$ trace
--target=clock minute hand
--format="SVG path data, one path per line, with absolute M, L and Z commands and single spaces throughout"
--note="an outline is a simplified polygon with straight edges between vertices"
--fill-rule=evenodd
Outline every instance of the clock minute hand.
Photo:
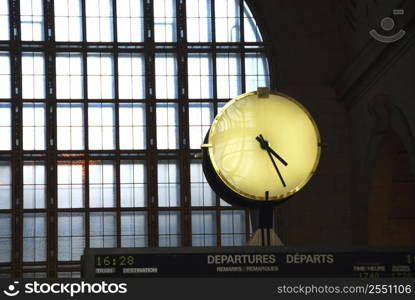
M 273 155 L 285 166 L 287 166 L 289 164 L 279 155 L 270 147 L 268 142 L 263 138 L 262 134 L 261 134 L 256 138 L 261 144 L 261 147 L 269 150 L 269 152 Z M 261 142 L 258 140 L 262 140 L 262 142 Z
M 257 137 L 256 140 L 260 143 L 261 147 L 262 148 L 267 151 L 267 153 L 272 162 L 273 165 L 277 173 L 279 178 L 281 181 L 283 186 L 286 187 L 286 184 L 272 156 L 270 151 L 269 150 L 267 146 L 266 148 L 266 143 L 264 139 L 259 137 Z

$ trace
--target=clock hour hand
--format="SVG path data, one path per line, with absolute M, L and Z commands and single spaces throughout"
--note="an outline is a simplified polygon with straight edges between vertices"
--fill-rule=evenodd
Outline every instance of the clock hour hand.
M 289 165 L 288 164 L 285 160 L 272 149 L 269 145 L 268 141 L 266 141 L 263 137 L 261 133 L 256 139 L 261 144 L 261 148 L 265 149 L 263 150 L 268 150 L 273 155 L 285 166 Z
M 263 138 L 257 137 L 256 140 L 260 143 L 261 147 L 262 148 L 267 151 L 267 153 L 277 173 L 279 178 L 281 181 L 283 186 L 286 187 L 286 184 L 280 172 L 276 163 L 275 162 L 274 158 L 272 156 L 270 150 L 269 152 L 269 147 L 266 146 L 266 142 Z

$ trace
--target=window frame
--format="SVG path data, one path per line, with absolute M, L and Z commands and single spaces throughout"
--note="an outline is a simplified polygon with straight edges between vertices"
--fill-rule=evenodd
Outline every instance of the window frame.
M 222 43 L 215 42 L 215 5 L 211 0 L 211 23 L 212 35 L 209 43 L 187 42 L 186 8 L 185 1 L 176 1 L 176 11 L 175 42 L 154 42 L 153 0 L 143 1 L 143 19 L 144 41 L 132 45 L 117 42 L 117 2 L 112 0 L 112 42 L 89 42 L 86 35 L 85 0 L 81 0 L 81 41 L 55 41 L 54 16 L 54 1 L 43 0 L 43 41 L 21 41 L 19 0 L 9 0 L 9 40 L 2 41 L 0 51 L 10 53 L 11 81 L 11 99 L 0 99 L 1 103 L 10 104 L 12 117 L 11 132 L 11 150 L 0 150 L 0 161 L 10 162 L 11 170 L 12 201 L 10 209 L 0 209 L 0 214 L 10 215 L 12 221 L 11 262 L 0 263 L 0 276 L 11 277 L 35 276 L 56 277 L 60 274 L 78 276 L 80 271 L 80 261 L 59 261 L 58 242 L 62 237 L 58 235 L 58 216 L 83 214 L 85 247 L 90 247 L 90 214 L 109 212 L 116 214 L 115 244 L 121 248 L 121 217 L 123 213 L 147 212 L 146 244 L 151 247 L 159 246 L 158 213 L 180 212 L 180 246 L 192 246 L 192 212 L 202 213 L 207 210 L 216 216 L 216 246 L 221 246 L 221 211 L 232 211 L 238 208 L 222 205 L 218 195 L 214 206 L 197 207 L 191 205 L 190 163 L 202 160 L 196 157 L 201 154 L 200 149 L 189 149 L 189 103 L 211 103 L 215 116 L 226 99 L 217 99 L 217 72 L 216 59 L 218 55 L 230 53 L 240 55 L 241 73 L 241 92 L 245 92 L 245 53 L 261 53 L 267 57 L 270 87 L 276 88 L 272 58 L 272 45 L 267 41 L 265 32 L 261 29 L 264 41 L 244 43 L 244 2 L 248 5 L 256 21 L 251 0 L 238 0 L 240 5 L 240 38 L 238 42 Z M 57 119 L 56 112 L 58 104 L 73 104 L 83 104 L 83 130 L 84 148 L 80 150 L 57 150 Z M 82 61 L 83 95 L 82 99 L 56 99 L 56 56 L 60 53 L 80 53 Z M 89 206 L 89 166 L 92 161 L 109 161 L 114 163 L 115 189 L 115 207 L 93 208 Z M 144 161 L 146 168 L 146 185 L 147 205 L 143 207 L 122 207 L 120 196 L 120 164 L 125 161 Z M 83 164 L 85 178 L 83 184 L 84 206 L 80 208 L 59 208 L 57 168 L 59 162 L 79 162 Z M 145 104 L 145 149 L 135 150 L 120 150 L 119 130 L 120 125 L 119 114 L 120 104 Z M 88 107 L 92 104 L 114 104 L 114 150 L 90 150 L 89 144 Z M 118 57 L 123 54 L 144 55 L 144 99 L 118 99 L 119 92 L 118 79 Z M 105 53 L 112 56 L 114 89 L 114 99 L 88 99 L 88 56 L 92 53 Z M 47 229 L 46 262 L 23 262 L 23 214 L 46 214 Z M 211 55 L 212 67 L 213 97 L 204 99 L 188 99 L 187 59 L 189 54 L 199 54 Z M 46 172 L 46 206 L 42 208 L 23 208 L 23 166 L 25 161 L 44 163 Z M 180 186 L 180 207 L 157 207 L 157 163 L 166 160 L 178 161 Z M 22 99 L 22 54 L 28 52 L 42 53 L 44 58 L 45 97 L 40 99 Z M 23 106 L 29 103 L 45 106 L 45 150 L 23 150 Z M 178 149 L 157 149 L 156 104 L 176 104 L 178 108 Z M 177 96 L 172 99 L 156 99 L 155 59 L 157 55 L 174 53 L 177 63 Z M 249 215 L 245 212 L 245 236 L 249 237 Z

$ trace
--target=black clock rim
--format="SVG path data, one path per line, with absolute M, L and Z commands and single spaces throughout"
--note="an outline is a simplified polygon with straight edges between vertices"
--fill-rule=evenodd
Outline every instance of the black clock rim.
M 214 192 L 221 198 L 230 204 L 239 206 L 243 207 L 254 208 L 258 208 L 270 206 L 278 206 L 282 204 L 291 199 L 293 195 L 290 195 L 284 198 L 277 200 L 261 201 L 250 199 L 246 197 L 242 196 L 231 189 L 221 180 L 219 176 L 216 172 L 211 161 L 209 153 L 208 148 L 202 148 L 203 157 L 202 160 L 202 168 L 206 179 L 208 183 Z M 205 136 L 204 143 L 207 143 L 209 135 L 210 129 Z

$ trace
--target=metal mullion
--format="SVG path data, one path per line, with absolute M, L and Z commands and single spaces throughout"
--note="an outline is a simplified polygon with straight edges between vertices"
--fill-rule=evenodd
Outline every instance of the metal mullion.
M 115 149 L 118 154 L 115 163 L 115 174 L 116 178 L 115 182 L 116 194 L 116 244 L 118 248 L 121 247 L 121 210 L 120 212 L 121 204 L 120 177 L 120 160 L 119 155 L 120 151 L 119 122 L 119 89 L 118 78 L 119 80 L 118 71 L 118 47 L 114 46 L 113 53 L 114 79 L 114 94 L 116 99 L 112 101 L 115 107 L 115 133 Z M 116 0 L 112 0 L 112 8 L 113 12 L 112 16 L 113 26 L 113 37 L 115 44 L 118 40 L 117 21 L 117 6 Z
M 217 62 L 216 33 L 215 12 L 215 0 L 211 0 L 211 19 L 212 35 L 211 40 L 212 38 L 212 47 L 211 51 L 212 51 L 211 57 L 212 61 L 212 76 L 213 92 L 213 96 L 214 112 L 216 116 L 218 109 L 218 108 L 217 87 Z M 218 207 L 220 203 L 218 199 L 216 204 Z
M 45 68 L 46 72 L 45 77 L 46 81 L 45 85 L 47 90 L 46 93 L 47 97 L 46 110 L 46 138 L 47 142 L 46 147 L 48 158 L 46 161 L 47 179 L 47 193 L 46 197 L 47 201 L 47 222 L 48 226 L 47 231 L 48 235 L 47 248 L 47 261 L 48 277 L 56 277 L 57 257 L 57 251 L 58 247 L 57 242 L 57 170 L 56 151 L 57 147 L 56 104 L 56 68 L 55 64 L 56 60 L 56 50 L 54 46 L 54 5 L 53 1 L 49 1 L 43 0 L 44 14 L 44 34 L 46 43 L 45 56 Z
M 23 213 L 47 213 L 49 209 L 48 208 L 38 209 L 40 208 L 26 209 L 28 208 L 21 210 L 25 212 Z M 45 161 L 45 165 L 46 167 L 46 163 Z
M 240 50 L 241 56 L 240 54 L 241 66 L 240 64 L 241 70 L 241 74 L 239 75 L 241 80 L 241 89 L 242 93 L 246 93 L 246 88 L 245 67 L 245 57 L 244 46 L 245 42 L 244 29 L 244 0 L 239 0 L 240 12 L 240 17 L 239 15 L 240 23 Z
M 16 244 L 16 250 L 15 248 L 16 256 L 15 265 L 17 269 L 14 273 L 15 273 L 16 277 L 21 277 L 23 266 L 23 163 L 23 159 L 19 158 L 17 164 L 16 170 L 19 175 L 18 183 L 17 185 L 19 188 L 17 192 L 15 207 L 16 215 L 14 221 L 16 228 L 17 233 L 15 242 Z
M 85 248 L 89 248 L 90 243 L 89 239 L 90 235 L 90 216 L 89 195 L 89 165 L 90 161 L 88 156 L 85 160 L 85 184 L 84 182 L 85 189 L 84 187 L 85 195 L 85 244 Z
M 117 155 L 113 150 L 114 155 L 108 155 L 108 153 L 106 152 L 102 154 L 94 152 L 89 152 L 89 155 L 95 155 L 93 156 L 99 159 L 113 160 L 117 158 L 118 157 L 128 159 L 144 159 L 149 157 L 150 156 L 146 155 L 144 150 L 137 150 L 139 151 L 135 152 L 132 150 L 123 152 L 126 155 Z M 84 155 L 83 152 L 81 153 L 78 151 L 70 151 L 66 152 L 62 151 L 58 151 L 57 154 L 59 158 L 64 160 L 66 159 L 70 160 L 77 159 L 84 159 L 88 155 Z M 66 157 L 61 157 L 66 154 L 69 154 L 74 155 L 70 158 Z
M 86 100 L 90 103 L 97 103 L 108 104 L 112 104 L 114 103 L 114 99 L 88 99 Z M 65 99 L 67 100 L 61 99 L 63 100 L 59 99 L 59 102 L 66 103 L 71 103 L 75 102 L 78 103 L 83 100 L 78 100 L 72 99 L 74 100 Z
M 159 103 L 173 103 L 180 104 L 180 101 L 177 99 L 166 99 L 158 98 L 154 100 L 156 101 L 154 102 Z M 175 58 L 176 57 L 176 53 L 168 53 L 171 54 L 175 54 Z
M 115 136 L 116 142 L 115 149 L 118 150 L 120 149 L 119 144 L 120 146 L 119 137 L 119 105 L 118 101 L 119 97 L 118 70 L 118 48 L 116 43 L 113 49 L 113 65 L 114 73 L 113 71 L 114 93 L 115 99 L 111 99 L 111 103 L 114 103 L 115 109 Z M 117 9 L 116 0 L 112 0 L 112 8 L 113 12 L 112 16 L 113 26 L 113 38 L 115 43 L 118 39 L 117 28 Z
M 222 208 L 220 205 L 220 198 L 215 192 L 216 198 L 216 204 L 215 208 L 216 214 L 216 230 L 217 234 L 216 237 L 216 241 L 217 247 L 221 247 L 221 235 L 222 237 L 221 230 L 221 214 Z
M 266 48 L 244 48 L 243 45 L 238 45 L 240 44 L 234 43 L 238 46 L 233 45 L 232 47 L 224 47 L 217 44 L 216 43 L 216 48 L 215 48 L 212 43 L 212 46 L 208 48 L 192 48 L 188 46 L 186 50 L 186 52 L 191 53 L 211 53 L 214 51 L 217 53 L 242 53 L 240 52 L 249 53 L 266 53 Z M 157 49 L 157 51 L 162 52 L 172 52 L 172 50 L 170 49 Z
M 178 70 L 177 71 L 178 97 L 179 133 L 179 139 L 180 143 L 179 148 L 179 161 L 178 161 L 180 173 L 180 204 L 182 209 L 181 216 L 181 246 L 189 246 L 190 242 L 191 227 L 189 226 L 190 222 L 190 211 L 189 207 L 190 193 L 188 181 L 190 180 L 188 175 L 189 169 L 188 152 L 189 140 L 186 128 L 188 128 L 187 107 L 187 100 L 188 96 L 187 87 L 187 60 L 185 48 L 186 38 L 187 40 L 186 23 L 186 7 L 184 2 L 180 0 L 176 0 L 176 27 L 177 45 L 176 58 Z
M 37 154 L 37 156 L 25 156 L 24 154 L 23 159 L 25 160 L 29 160 L 34 162 L 39 161 L 44 161 L 48 159 L 47 154 L 41 155 L 41 156 Z
M 147 211 L 147 209 L 146 207 L 124 207 L 119 210 L 122 212 L 127 212 L 144 211 L 142 212 Z M 92 212 L 112 212 L 116 211 L 116 208 L 90 208 L 89 211 Z M 58 211 L 60 212 L 76 212 L 80 213 L 81 212 L 85 212 L 85 209 L 83 208 L 63 208 Z M 39 212 L 43 212 L 43 210 L 38 210 Z M 32 210 L 26 210 L 30 212 Z
M 184 208 L 179 206 L 180 207 L 160 207 L 159 210 L 161 212 L 178 212 L 183 213 Z
M 121 248 L 121 197 L 120 170 L 120 164 L 121 162 L 119 157 L 118 156 L 116 160 L 115 173 L 116 179 L 115 183 L 116 189 L 116 212 L 117 216 L 116 223 L 117 228 L 116 229 L 116 242 L 117 248 Z
M 89 143 L 88 120 L 88 87 L 87 78 L 88 74 L 87 55 L 88 54 L 86 30 L 86 11 L 85 0 L 81 0 L 82 20 L 82 39 L 82 47 L 81 54 L 82 52 L 83 70 L 83 75 L 84 111 L 84 150 L 85 156 L 82 160 L 84 163 L 85 173 L 84 192 L 85 204 L 84 202 L 85 226 L 84 231 L 85 241 L 85 248 L 89 248 L 90 243 L 89 238 L 90 226 L 89 217 L 89 150 Z
M 218 111 L 218 103 L 219 103 L 217 95 L 217 46 L 216 39 L 215 4 L 215 0 L 211 0 L 211 8 L 210 6 L 211 14 L 211 25 L 212 31 L 211 42 L 209 46 L 211 47 L 212 73 L 213 95 L 213 100 L 214 114 L 216 115 Z M 217 247 L 221 247 L 221 211 L 220 200 L 219 196 L 215 192 L 216 198 L 216 205 L 215 209 L 216 213 L 216 243 Z
M 13 100 L 12 98 L 7 98 L 9 99 L 5 98 L 7 99 L 0 99 L 0 103 L 2 103 L 11 104 Z M 0 150 L 0 152 L 8 152 L 11 150 Z M 10 53 L 10 49 L 6 52 Z M 9 58 L 12 59 L 12 57 Z
M 11 31 L 10 40 L 11 49 L 9 50 L 11 63 L 12 91 L 12 138 L 12 158 L 10 162 L 12 171 L 12 220 L 12 251 L 11 256 L 13 277 L 20 277 L 22 268 L 22 223 L 21 206 L 23 193 L 22 184 L 22 109 L 21 90 L 22 92 L 21 74 L 21 59 L 20 26 L 20 9 L 18 1 L 9 1 L 10 31 Z
M 147 102 L 146 109 L 147 133 L 147 179 L 148 199 L 147 203 L 148 209 L 148 244 L 152 247 L 158 246 L 158 228 L 157 205 L 157 175 L 156 144 L 156 110 L 155 87 L 155 64 L 154 41 L 154 25 L 153 0 L 148 0 L 144 2 L 144 22 L 145 54 L 145 70 L 146 98 Z

